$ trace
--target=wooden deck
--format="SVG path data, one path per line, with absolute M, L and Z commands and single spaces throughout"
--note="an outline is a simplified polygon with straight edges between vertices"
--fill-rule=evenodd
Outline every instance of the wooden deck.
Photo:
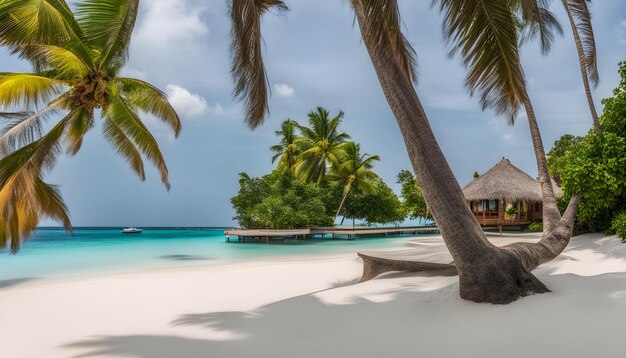
M 409 226 L 407 227 L 382 227 L 378 228 L 360 227 L 318 227 L 303 229 L 277 230 L 233 229 L 225 230 L 226 241 L 230 242 L 232 238 L 236 238 L 238 242 L 253 241 L 262 241 L 269 242 L 270 240 L 305 239 L 323 238 L 336 239 L 345 238 L 352 240 L 358 237 L 373 236 L 383 236 L 407 234 L 428 233 L 437 233 L 439 229 L 435 226 Z

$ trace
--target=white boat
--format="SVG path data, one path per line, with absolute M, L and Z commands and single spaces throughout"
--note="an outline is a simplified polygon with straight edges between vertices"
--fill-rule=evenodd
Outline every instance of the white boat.
M 122 229 L 121 233 L 128 234 L 133 234 L 142 233 L 143 230 L 142 229 L 131 227 L 126 228 Z

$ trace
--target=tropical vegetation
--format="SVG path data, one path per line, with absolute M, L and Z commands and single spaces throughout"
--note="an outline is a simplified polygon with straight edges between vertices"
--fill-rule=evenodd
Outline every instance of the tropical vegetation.
M 576 193 L 580 193 L 581 201 L 577 214 L 575 228 L 577 233 L 602 231 L 611 232 L 612 223 L 621 211 L 626 210 L 626 62 L 622 62 L 619 66 L 621 81 L 611 97 L 603 100 L 604 110 L 600 120 L 603 131 L 602 137 L 595 131 L 590 131 L 586 136 L 579 136 L 565 135 L 558 139 L 548 154 L 549 158 L 550 170 L 561 183 L 566 195 L 563 200 L 567 200 Z
M 71 227 L 68 210 L 56 188 L 43 180 L 44 173 L 52 168 L 61 150 L 72 156 L 80 150 L 86 133 L 94 127 L 96 114 L 100 114 L 105 137 L 125 160 L 141 180 L 145 180 L 144 157 L 159 169 L 162 181 L 169 190 L 168 169 L 157 142 L 142 120 L 141 115 L 147 113 L 154 115 L 170 126 L 176 136 L 180 131 L 182 123 L 163 92 L 145 81 L 121 76 L 120 72 L 128 58 L 128 51 L 139 5 L 139 0 L 82 0 L 76 4 L 76 13 L 72 12 L 65 0 L 5 0 L 0 3 L 0 43 L 33 65 L 33 73 L 0 73 L 0 104 L 6 112 L 3 116 L 5 120 L 0 131 L 0 248 L 10 243 L 11 251 L 16 252 L 19 248 L 21 238 L 26 238 L 36 227 L 41 217 L 50 217 L 59 221 L 70 231 Z M 45 121 L 52 122 L 50 130 L 44 131 Z
M 408 170 L 402 170 L 397 176 L 397 183 L 401 185 L 401 194 L 403 209 L 409 220 L 413 220 L 421 218 L 424 219 L 433 219 L 421 189 L 413 174 Z
M 361 145 L 350 140 L 350 136 L 341 130 L 342 112 L 332 118 L 326 109 L 319 107 L 308 114 L 308 127 L 293 120 L 285 120 L 275 133 L 280 141 L 269 148 L 273 153 L 272 162 L 276 165 L 272 173 L 255 179 L 244 173 L 240 173 L 240 191 L 230 200 L 236 212 L 235 218 L 243 228 L 283 229 L 333 225 L 341 215 L 341 224 L 347 218 L 364 222 L 369 225 L 404 222 L 409 208 L 416 205 L 415 196 L 424 200 L 414 179 L 410 187 L 403 188 L 401 201 L 393 191 L 373 170 L 375 162 L 380 160 L 379 156 L 362 153 Z M 415 208 L 411 213 L 411 218 L 419 217 L 419 213 Z M 411 195 L 409 191 L 415 191 L 417 195 Z M 428 216 L 424 209 L 424 217 Z

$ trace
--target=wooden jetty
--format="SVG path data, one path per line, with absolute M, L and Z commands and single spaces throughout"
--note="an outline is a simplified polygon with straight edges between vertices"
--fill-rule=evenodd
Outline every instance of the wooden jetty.
M 382 236 L 425 233 L 438 233 L 438 228 L 435 226 L 407 226 L 403 227 L 317 227 L 302 229 L 272 230 L 266 229 L 229 229 L 225 230 L 226 241 L 230 242 L 233 238 L 239 242 L 254 241 L 261 241 L 268 242 L 271 240 L 289 240 L 287 239 L 301 240 L 318 238 L 323 239 L 327 238 L 332 239 L 346 238 L 353 241 L 356 237 L 377 236 Z

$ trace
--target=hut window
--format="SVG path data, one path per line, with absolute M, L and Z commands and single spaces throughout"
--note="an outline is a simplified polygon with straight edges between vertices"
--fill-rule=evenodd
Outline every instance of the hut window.
M 498 211 L 498 205 L 497 200 L 489 200 L 489 211 Z

